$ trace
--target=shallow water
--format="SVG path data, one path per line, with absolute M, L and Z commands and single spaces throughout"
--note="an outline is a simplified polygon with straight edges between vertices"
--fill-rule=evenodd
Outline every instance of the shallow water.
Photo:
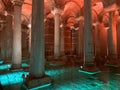
M 51 68 L 46 69 L 45 73 L 51 77 L 53 81 L 52 84 L 52 85 L 42 88 L 36 90 L 120 90 L 120 75 L 119 73 L 115 73 L 107 71 L 104 71 L 100 73 L 96 74 L 93 75 L 80 72 L 79 73 L 79 68 L 75 67 L 61 67 L 57 68 L 53 66 L 51 66 Z M 0 76 L 0 81 L 4 89 L 5 90 L 26 90 L 23 87 L 23 81 L 24 81 L 22 77 L 22 74 L 25 74 L 25 76 L 29 74 L 30 73 L 20 70 L 22 71 L 12 71 L 4 73 L 1 73 Z

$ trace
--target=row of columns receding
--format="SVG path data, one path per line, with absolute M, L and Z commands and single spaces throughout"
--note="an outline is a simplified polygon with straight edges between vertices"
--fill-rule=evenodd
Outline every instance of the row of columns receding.
M 100 32 L 102 36 L 99 37 L 104 39 L 103 40 L 103 41 L 98 42 L 97 34 L 99 34 L 99 32 L 97 30 L 93 33 L 95 33 L 95 39 L 93 40 L 92 14 L 91 9 L 91 0 L 84 0 L 84 32 L 83 29 L 83 19 L 81 19 L 79 28 L 80 28 L 79 32 L 78 32 L 81 36 L 78 38 L 80 42 L 77 44 L 79 45 L 78 50 L 79 54 L 83 53 L 83 47 L 84 49 L 84 64 L 82 68 L 82 69 L 90 71 L 93 71 L 88 69 L 90 69 L 90 68 L 94 70 L 98 70 L 95 66 L 94 59 L 95 61 L 94 57 L 98 55 L 96 54 L 99 53 L 105 55 L 104 52 L 104 51 L 107 53 L 108 51 L 109 63 L 112 64 L 113 64 L 118 61 L 117 58 L 117 49 L 114 40 L 116 32 L 116 28 L 115 27 L 116 23 L 113 17 L 113 12 L 110 12 L 110 27 L 108 31 L 107 29 L 108 43 L 108 48 L 105 48 L 107 49 L 103 51 L 103 53 L 100 53 L 99 43 L 107 43 L 107 41 L 102 37 L 106 37 L 107 39 L 105 31 L 101 31 L 103 30 L 102 27 Z M 44 71 L 45 73 L 45 57 L 44 53 L 45 49 L 44 42 L 44 0 L 33 0 L 32 4 L 32 28 L 31 37 L 32 35 L 31 41 L 30 66 L 29 70 L 30 74 L 27 78 L 29 78 L 28 82 L 26 79 L 27 86 L 30 88 L 38 85 L 31 85 L 31 77 L 35 82 L 34 78 L 45 78 L 44 82 L 41 84 L 49 83 L 52 81 L 50 80 L 47 75 L 47 80 Z M 23 2 L 22 0 L 14 0 L 14 26 L 13 35 L 10 34 L 12 32 L 6 33 L 10 35 L 6 35 L 6 36 L 11 37 L 13 36 L 13 40 L 12 61 L 12 68 L 17 69 L 17 68 L 21 68 L 22 61 L 21 50 L 21 9 Z M 54 44 L 54 55 L 55 59 L 59 58 L 60 54 L 60 51 L 64 56 L 64 29 L 61 30 L 61 39 L 60 36 L 60 29 L 59 31 L 60 25 L 60 21 L 59 23 L 60 16 L 58 12 L 56 12 L 55 15 L 55 19 Z M 12 29 L 12 17 L 9 15 L 8 14 L 6 21 L 7 21 L 6 32 L 11 30 L 7 30 L 9 29 Z M 8 47 L 12 47 L 11 44 L 10 45 L 11 40 L 10 38 L 6 44 L 11 46 Z M 96 45 L 95 50 L 96 50 L 94 54 L 94 42 Z M 105 44 L 104 44 L 102 48 L 103 49 L 106 47 Z M 100 28 L 103 24 L 103 23 L 99 25 Z M 81 42 L 83 42 L 84 39 L 84 44 L 82 43 Z M 93 68 L 90 67 L 93 66 Z M 61 44 L 60 42 L 61 40 Z
M 99 22 L 101 23 L 95 25 L 93 31 L 92 16 L 91 0 L 88 1 L 84 0 L 84 21 L 82 17 L 82 15 L 79 22 L 78 41 L 78 55 L 84 55 L 84 63 L 87 64 L 91 64 L 93 65 L 95 61 L 94 60 L 98 58 L 102 58 L 103 60 L 107 59 L 107 62 L 108 64 L 119 65 L 120 62 L 118 61 L 119 53 L 119 40 L 119 34 L 118 36 L 119 31 L 115 28 L 118 26 L 117 24 L 118 14 L 116 17 L 115 12 L 117 11 L 113 11 L 109 12 L 109 29 L 106 29 L 103 22 Z M 60 16 L 58 12 L 55 12 L 55 28 L 54 33 L 55 31 L 54 38 L 54 56 L 55 58 L 59 58 L 61 54 L 60 49 L 64 50 L 64 44 L 62 45 L 59 43 L 64 43 L 61 39 L 63 36 L 64 34 L 65 33 L 59 30 L 60 26 L 59 21 Z M 63 33 L 61 37 L 58 35 L 62 32 Z M 59 47 L 63 46 L 62 47 L 62 48 Z

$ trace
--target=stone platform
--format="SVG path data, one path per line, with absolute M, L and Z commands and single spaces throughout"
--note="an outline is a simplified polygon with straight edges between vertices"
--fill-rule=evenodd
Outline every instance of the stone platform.
M 49 76 L 45 75 L 43 77 L 37 78 L 29 76 L 27 78 L 26 76 L 25 85 L 28 89 L 37 88 L 38 86 L 38 88 L 43 86 L 46 85 L 51 84 L 51 78 Z

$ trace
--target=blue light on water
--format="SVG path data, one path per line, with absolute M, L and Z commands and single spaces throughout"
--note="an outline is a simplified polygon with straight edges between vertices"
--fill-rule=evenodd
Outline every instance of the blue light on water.
M 44 85 L 43 85 L 32 88 L 28 89 L 24 84 L 24 88 L 27 90 L 36 90 L 47 87 L 51 85 L 51 83 L 49 83 Z
M 22 67 L 28 67 L 30 66 L 26 63 L 22 63 Z
M 94 72 L 90 72 L 79 69 L 78 72 L 79 72 L 91 75 L 96 74 L 102 72 L 100 71 Z
M 71 90 L 73 89 L 67 86 L 62 86 L 55 89 L 58 90 Z
M 67 84 L 63 83 L 65 84 L 61 84 L 56 87 L 55 90 L 74 90 L 73 87 L 74 86 L 70 83 L 65 83 Z
M 51 85 L 51 83 L 47 84 L 40 86 L 30 89 L 28 90 L 36 90 L 42 88 L 47 87 Z
M 57 76 L 65 72 L 65 69 L 59 69 L 55 70 L 46 70 L 45 73 L 46 74 L 50 76 Z
M 10 69 L 11 68 L 11 64 L 4 64 L 0 65 L 0 70 Z M 22 67 L 29 67 L 29 65 L 25 63 L 22 63 Z
M 3 62 L 4 61 L 0 60 L 0 64 L 3 64 Z
M 4 65 L 0 65 L 0 70 L 9 69 L 11 66 L 11 64 L 2 64 Z
M 28 72 L 20 71 L 16 72 L 13 72 L 1 75 L 0 76 L 0 81 L 3 86 L 15 84 L 23 82 L 22 74 L 25 74 L 25 76 L 29 74 Z

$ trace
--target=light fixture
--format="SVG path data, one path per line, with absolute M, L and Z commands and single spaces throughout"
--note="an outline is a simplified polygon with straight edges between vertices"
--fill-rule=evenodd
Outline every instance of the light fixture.
M 4 15 L 7 16 L 8 14 L 8 12 L 6 11 L 4 11 Z
M 32 29 L 31 28 L 31 24 L 28 24 L 28 28 Z

